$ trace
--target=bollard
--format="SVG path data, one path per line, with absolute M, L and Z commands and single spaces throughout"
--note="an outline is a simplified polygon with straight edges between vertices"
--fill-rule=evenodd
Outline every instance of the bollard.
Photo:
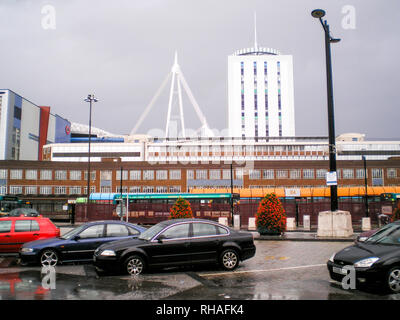
M 226 217 L 219 217 L 218 219 L 218 223 L 222 224 L 223 225 L 228 226 L 228 218 Z
M 291 231 L 296 230 L 296 225 L 295 218 L 287 218 L 287 224 L 286 229 L 287 231 Z
M 362 219 L 362 231 L 370 231 L 371 229 L 371 221 L 369 217 L 365 217 L 363 218 Z
M 304 215 L 303 218 L 303 226 L 304 230 L 311 230 L 310 220 L 310 216 L 308 215 Z
M 248 224 L 248 230 L 249 230 L 253 231 L 257 229 L 256 226 L 256 219 L 254 217 L 250 217 L 248 221 L 249 221 Z
M 233 223 L 235 231 L 236 230 L 240 230 L 240 215 L 234 215 L 234 219 Z

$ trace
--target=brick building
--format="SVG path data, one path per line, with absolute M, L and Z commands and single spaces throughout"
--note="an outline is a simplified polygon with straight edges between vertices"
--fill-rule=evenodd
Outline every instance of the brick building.
M 98 192 L 105 193 L 120 192 L 121 184 L 121 167 L 122 169 L 122 192 L 137 193 L 141 192 L 150 193 L 187 192 L 194 188 L 229 188 L 231 184 L 231 165 L 224 163 L 214 163 L 182 164 L 178 163 L 152 164 L 145 162 L 123 162 L 113 161 L 93 162 L 91 166 L 91 193 Z M 27 199 L 57 199 L 64 200 L 86 195 L 87 191 L 87 164 L 83 162 L 20 161 L 6 160 L 0 162 L 0 187 L 1 194 L 10 194 L 19 195 Z M 306 188 L 325 187 L 325 174 L 328 169 L 327 161 L 317 161 L 253 161 L 250 168 L 246 163 L 239 164 L 233 163 L 232 167 L 234 188 Z M 373 160 L 367 161 L 367 174 L 368 186 L 400 186 L 400 158 L 391 158 L 387 160 Z M 362 161 L 337 161 L 339 187 L 349 187 L 364 186 L 364 165 Z
M 315 224 L 319 212 L 329 205 L 329 190 L 325 182 L 325 174 L 328 169 L 328 162 L 323 160 L 309 161 L 254 161 L 250 165 L 245 163 L 232 165 L 224 163 L 209 163 L 187 164 L 176 163 L 154 164 L 147 162 L 124 162 L 109 159 L 101 162 L 93 162 L 91 166 L 91 193 L 119 193 L 122 184 L 122 193 L 164 193 L 197 192 L 219 190 L 230 193 L 231 171 L 233 175 L 234 192 L 242 195 L 241 207 L 244 223 L 257 209 L 258 198 L 264 196 L 266 192 L 274 192 L 283 199 L 288 216 L 296 217 L 300 222 L 304 214 L 311 214 L 311 221 Z M 87 162 L 24 161 L 6 160 L 0 162 L 0 177 L 1 193 L 17 195 L 22 199 L 30 201 L 37 210 L 46 216 L 66 215 L 65 206 L 69 201 L 86 196 L 87 180 Z M 339 195 L 344 197 L 351 194 L 342 191 L 347 188 L 357 190 L 351 195 L 358 197 L 347 209 L 351 211 L 354 223 L 358 223 L 361 217 L 366 215 L 363 200 L 364 192 L 364 162 L 359 160 L 337 161 Z M 387 160 L 373 160 L 367 161 L 368 194 L 378 196 L 382 192 L 400 191 L 400 158 L 391 158 Z M 380 211 L 381 207 L 370 205 L 371 217 Z M 254 201 L 247 203 L 246 197 L 254 197 Z M 348 205 L 341 201 L 341 205 Z

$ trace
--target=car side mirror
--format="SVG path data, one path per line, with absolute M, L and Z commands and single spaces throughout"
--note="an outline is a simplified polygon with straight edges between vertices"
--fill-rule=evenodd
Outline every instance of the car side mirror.
M 166 239 L 165 235 L 160 235 L 157 239 L 159 243 L 163 243 L 163 239 L 164 241 Z
M 77 240 L 81 239 L 79 235 L 76 235 L 74 238 L 75 241 L 79 241 Z

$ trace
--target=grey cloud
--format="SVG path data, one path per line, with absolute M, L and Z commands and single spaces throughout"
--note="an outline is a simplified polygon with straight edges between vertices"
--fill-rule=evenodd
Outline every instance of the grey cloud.
M 21 1 L 3 0 L 0 9 L 1 68 L 0 87 L 12 89 L 39 105 L 50 105 L 53 111 L 75 122 L 88 123 L 88 109 L 82 98 L 92 91 L 100 98 L 93 111 L 93 125 L 114 133 L 129 133 L 170 70 L 176 49 L 183 73 L 211 127 L 221 129 L 226 128 L 227 92 L 227 57 L 236 50 L 253 44 L 253 12 L 257 11 L 258 42 L 263 46 L 275 48 L 286 54 L 292 54 L 294 62 L 296 132 L 298 136 L 327 135 L 325 60 L 322 28 L 310 14 L 312 9 L 321 7 L 327 11 L 327 18 L 334 36 L 342 38 L 341 42 L 332 46 L 334 79 L 336 133 L 355 132 L 367 133 L 367 137 L 399 138 L 397 127 L 399 68 L 398 54 L 399 50 L 398 32 L 400 23 L 400 3 L 395 0 L 384 1 L 386 12 L 390 12 L 390 19 L 382 13 L 382 1 L 374 0 L 330 1 L 246 1 L 232 0 L 206 1 L 191 0 L 127 1 L 85 0 Z M 165 128 L 168 93 L 164 93 L 139 131 L 143 133 L 154 127 Z M 41 7 L 48 4 L 56 8 L 57 30 L 43 30 L 41 26 Z M 349 4 L 355 6 L 357 22 L 355 31 L 341 28 L 342 7 Z M 187 99 L 185 99 L 185 119 L 188 127 L 197 128 L 201 125 Z

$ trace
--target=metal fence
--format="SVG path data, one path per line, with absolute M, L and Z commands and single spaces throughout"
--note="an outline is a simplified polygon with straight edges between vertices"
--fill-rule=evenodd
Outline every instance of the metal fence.
M 171 208 L 173 204 L 150 203 L 130 203 L 128 210 L 128 221 L 133 223 L 142 224 L 154 224 L 169 218 Z M 321 201 L 301 201 L 283 202 L 282 204 L 285 210 L 287 217 L 295 218 L 297 225 L 302 227 L 305 214 L 309 216 L 312 227 L 317 225 L 319 212 L 330 210 L 330 200 L 323 200 Z M 77 204 L 75 210 L 75 222 L 82 222 L 98 220 L 119 220 L 120 218 L 117 213 L 115 204 L 104 204 L 92 203 L 90 204 Z M 191 206 L 194 217 L 218 221 L 219 217 L 224 217 L 228 219 L 228 223 L 232 224 L 232 216 L 230 204 L 192 204 Z M 250 217 L 255 217 L 260 201 L 260 199 L 237 204 L 234 209 L 234 214 L 239 214 L 242 228 L 247 228 Z M 339 201 L 339 210 L 349 211 L 352 217 L 352 222 L 356 227 L 361 225 L 362 218 L 366 216 L 365 204 L 363 202 L 345 201 Z M 372 224 L 378 224 L 377 217 L 382 211 L 383 206 L 392 206 L 392 203 L 382 202 L 369 202 L 369 215 Z
M 303 201 L 283 202 L 282 204 L 287 217 L 295 218 L 297 226 L 302 226 L 305 214 L 309 216 L 311 225 L 318 226 L 318 218 L 319 212 L 326 211 L 330 211 L 330 200 L 324 200 L 322 201 L 313 201 L 309 202 Z M 350 212 L 352 219 L 352 223 L 357 226 L 361 225 L 362 218 L 366 216 L 365 204 L 361 202 L 345 201 L 339 201 L 339 210 L 348 211 Z M 240 215 L 241 225 L 247 226 L 249 217 L 255 217 L 259 204 L 259 200 L 246 203 L 240 203 Z M 376 224 L 378 223 L 377 218 L 382 211 L 382 205 L 391 206 L 391 203 L 377 202 L 369 202 L 369 216 L 371 219 L 371 223 Z
M 133 223 L 142 224 L 154 224 L 169 218 L 170 214 L 170 210 L 173 204 L 152 203 L 130 203 L 128 210 L 128 221 Z M 77 204 L 75 210 L 75 222 L 81 222 L 97 220 L 116 220 L 121 218 L 117 214 L 117 205 L 113 204 L 101 204 L 92 203 L 88 204 Z M 192 204 L 191 207 L 194 217 L 199 218 L 208 219 L 216 221 L 221 217 L 225 217 L 228 219 L 228 223 L 231 223 L 231 208 L 230 204 Z

